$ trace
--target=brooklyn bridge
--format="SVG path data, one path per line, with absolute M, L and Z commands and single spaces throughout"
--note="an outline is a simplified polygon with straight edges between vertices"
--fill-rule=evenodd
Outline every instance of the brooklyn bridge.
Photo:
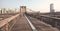
M 40 12 L 34 13 L 30 13 L 25 10 L 29 9 L 25 7 L 27 6 L 20 6 L 20 11 L 17 13 L 5 14 L 0 14 L 0 31 L 60 31 L 60 14 L 57 14 L 60 12 L 52 13 L 53 14 L 49 13 L 38 13 Z M 29 10 L 31 11 L 30 8 Z

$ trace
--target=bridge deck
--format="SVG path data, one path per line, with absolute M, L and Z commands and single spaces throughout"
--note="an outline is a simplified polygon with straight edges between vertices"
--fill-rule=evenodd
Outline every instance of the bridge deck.
M 13 25 L 12 31 L 32 31 L 28 22 L 24 16 L 20 17 L 19 19 L 14 26 Z

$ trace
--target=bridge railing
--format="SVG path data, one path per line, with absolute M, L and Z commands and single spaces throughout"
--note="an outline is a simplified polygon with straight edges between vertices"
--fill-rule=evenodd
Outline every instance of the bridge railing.
M 13 26 L 16 22 L 16 20 L 17 22 L 19 18 L 19 14 L 13 16 L 8 18 L 1 21 L 0 22 L 0 31 L 11 31 L 11 30 Z
M 60 29 L 60 18 L 56 17 L 52 17 L 47 15 L 37 15 L 31 14 L 31 15 L 26 13 L 27 16 L 29 16 L 39 19 L 39 20 L 51 25 L 54 27 L 56 27 Z

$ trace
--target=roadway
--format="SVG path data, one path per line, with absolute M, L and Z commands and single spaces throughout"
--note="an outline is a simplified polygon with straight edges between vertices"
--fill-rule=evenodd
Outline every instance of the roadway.
M 38 31 L 60 31 L 56 28 L 52 27 L 52 26 L 41 21 L 35 18 L 28 16 L 28 17 L 32 23 Z

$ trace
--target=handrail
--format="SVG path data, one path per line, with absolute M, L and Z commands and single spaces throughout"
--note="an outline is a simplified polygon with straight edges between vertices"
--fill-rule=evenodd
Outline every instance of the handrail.
M 18 13 L 17 15 L 10 17 L 1 21 L 0 22 L 0 28 L 7 24 L 9 22 L 14 20 L 12 19 L 14 19 L 20 15 Z
M 60 18 L 48 16 L 46 15 L 39 15 L 42 16 L 47 17 L 55 19 L 60 19 Z

